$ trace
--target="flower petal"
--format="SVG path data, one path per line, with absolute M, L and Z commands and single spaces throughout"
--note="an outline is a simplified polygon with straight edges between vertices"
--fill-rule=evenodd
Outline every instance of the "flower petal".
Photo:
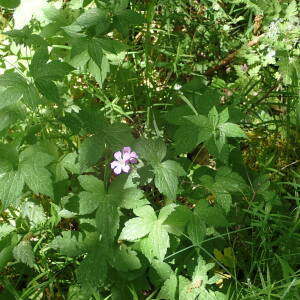
M 128 162 L 131 156 L 130 157 L 130 153 L 127 153 L 127 152 L 123 154 L 123 160 L 126 162 Z
M 124 165 L 123 167 L 122 165 L 122 170 L 126 173 L 128 173 L 130 169 L 130 166 L 128 165 Z
M 112 169 L 116 168 L 120 163 L 118 161 L 113 161 L 113 163 L 112 161 L 110 165 Z
M 136 158 L 137 160 L 138 156 L 136 152 L 131 152 L 130 154 L 130 158 Z
M 118 160 L 120 160 L 118 161 L 122 160 L 122 155 L 121 151 L 117 151 L 119 152 L 114 153 L 114 157 Z
M 130 153 L 131 151 L 131 147 L 127 146 L 128 147 L 124 147 L 122 151 L 124 153 Z
M 113 169 L 115 170 L 113 170 L 116 175 L 118 175 L 122 172 L 122 168 L 119 164 L 116 168 Z

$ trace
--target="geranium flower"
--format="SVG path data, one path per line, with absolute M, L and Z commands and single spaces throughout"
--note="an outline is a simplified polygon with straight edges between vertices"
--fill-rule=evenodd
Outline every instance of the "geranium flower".
M 130 164 L 134 164 L 138 162 L 138 155 L 134 151 L 132 152 L 130 147 L 125 147 L 122 149 L 122 153 L 121 151 L 114 153 L 115 160 L 112 162 L 111 163 L 111 168 L 113 169 L 114 173 L 118 175 L 121 174 L 122 171 L 126 173 L 128 173 L 130 169 Z

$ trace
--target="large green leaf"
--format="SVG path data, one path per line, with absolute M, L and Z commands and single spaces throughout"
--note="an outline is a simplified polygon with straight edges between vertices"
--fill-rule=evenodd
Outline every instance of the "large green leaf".
M 120 271 L 125 272 L 131 271 L 134 270 L 141 268 L 141 263 L 138 257 L 137 258 L 137 253 L 124 245 L 122 245 L 117 249 L 111 253 L 111 256 L 109 262 L 114 268 Z
M 83 234 L 81 232 L 75 231 L 63 231 L 61 236 L 57 236 L 50 244 L 49 246 L 57 250 L 63 255 L 70 257 L 72 257 L 80 255 L 86 252 L 86 248 L 84 242 Z
M 95 25 L 102 20 L 106 16 L 106 12 L 105 10 L 101 10 L 97 8 L 92 8 L 86 11 L 77 18 L 74 24 L 78 25 L 84 28 L 87 28 Z
M 93 39 L 88 42 L 88 52 L 90 56 L 100 69 L 102 68 L 102 63 L 103 53 L 101 45 L 97 39 Z
M 42 103 L 37 91 L 35 87 L 31 84 L 27 83 L 23 77 L 17 73 L 6 73 L 0 76 L 0 86 L 6 87 L 7 89 L 1 93 L 0 109 L 10 105 L 14 104 L 20 100 L 22 100 L 29 108 L 34 109 L 38 105 Z
M 132 25 L 141 25 L 146 22 L 146 20 L 142 15 L 138 13 L 128 9 L 125 9 L 118 12 L 115 17 L 115 25 L 118 31 L 124 36 L 128 36 L 129 31 L 129 27 Z
M 85 139 L 83 143 L 80 145 L 79 152 L 79 161 L 80 169 L 82 172 L 96 164 L 97 162 L 101 157 L 103 153 L 105 145 L 104 142 L 103 136 L 99 134 L 92 136 Z
M 100 86 L 101 88 L 102 86 L 104 81 L 110 69 L 110 66 L 106 56 L 103 56 L 102 58 L 101 67 L 99 67 L 95 61 L 91 59 L 88 64 L 88 71 L 93 75 Z
M 92 249 L 81 263 L 77 271 L 77 275 L 78 281 L 81 285 L 83 289 L 88 291 L 92 294 L 93 289 L 97 287 L 100 283 L 104 283 L 107 275 L 106 251 L 102 249 L 101 245 L 98 245 Z
M 138 217 L 130 219 L 126 222 L 124 227 L 119 238 L 130 241 L 134 241 L 143 237 L 147 236 L 142 242 L 142 250 L 146 257 L 148 257 L 150 260 L 155 257 L 160 260 L 163 260 L 170 245 L 168 230 L 169 226 L 162 224 L 167 218 L 175 209 L 176 205 L 171 204 L 161 209 L 158 219 L 152 207 L 147 205 L 146 206 L 135 209 L 134 212 Z
M 99 233 L 103 236 L 103 240 L 108 243 L 112 243 L 117 233 L 119 226 L 119 212 L 118 207 L 115 202 L 113 198 L 109 196 L 107 196 L 99 202 L 98 208 L 96 212 L 96 226 Z
M 2 109 L 7 106 L 12 105 L 18 102 L 22 97 L 23 96 L 22 91 L 14 87 L 10 87 L 0 93 L 0 109 Z
M 86 191 L 80 192 L 79 197 L 80 198 L 79 203 L 79 214 L 89 214 L 96 210 L 102 200 L 104 199 L 105 195 L 104 186 L 103 182 L 92 176 L 84 175 L 78 177 L 80 184 Z
M 13 250 L 13 254 L 16 260 L 23 263 L 27 264 L 29 267 L 33 267 L 34 263 L 34 254 L 32 248 L 32 247 L 29 241 L 21 241 Z
M 208 119 L 204 116 L 200 115 L 194 116 L 186 116 L 183 118 L 181 120 L 180 126 L 175 133 L 174 139 L 175 141 L 175 147 L 178 153 L 186 153 L 192 151 L 199 144 L 209 139 L 212 133 L 209 129 L 208 124 Z
M 0 240 L 7 236 L 12 232 L 16 230 L 16 227 L 13 226 L 9 224 L 5 223 L 0 225 Z
M 126 222 L 124 227 L 119 238 L 120 239 L 128 240 L 129 241 L 133 241 L 143 237 L 147 235 L 152 229 L 154 224 L 157 220 L 157 218 L 154 211 L 152 207 L 148 205 L 146 205 L 146 206 L 138 208 L 134 210 L 135 215 L 139 216 L 140 217 L 133 218 Z
M 177 284 L 177 278 L 175 274 L 172 274 L 169 279 L 166 280 L 159 293 L 158 298 L 159 299 L 163 299 L 176 300 Z
M 165 226 L 160 223 L 161 222 L 156 222 L 152 228 L 148 238 L 151 248 L 152 255 L 161 261 L 163 260 L 167 252 L 167 250 L 170 246 L 169 236 Z
M 185 175 L 185 171 L 183 169 L 177 162 L 169 160 L 167 160 L 157 165 L 156 164 L 154 168 L 155 178 L 155 185 L 161 193 L 165 195 L 170 200 L 174 201 L 176 198 L 178 183 L 178 176 L 182 176 Z
M 126 146 L 133 144 L 133 137 L 131 133 L 131 129 L 128 125 L 120 123 L 114 123 L 114 124 L 106 126 L 104 130 L 105 141 L 113 151 L 117 151 Z
M 200 200 L 196 207 L 194 213 L 209 226 L 220 227 L 225 227 L 229 225 L 229 224 L 221 208 L 209 206 L 207 201 L 201 201 Z
M 155 139 L 155 140 L 140 138 L 137 142 L 135 146 L 135 149 L 140 158 L 142 158 L 149 162 L 149 163 L 154 164 L 160 163 L 164 158 L 166 155 L 166 151 L 167 149 L 165 143 L 160 139 Z
M 2 6 L 6 8 L 12 9 L 17 7 L 20 3 L 20 0 L 0 0 L 0 6 Z
M 63 80 L 64 76 L 65 76 L 71 72 L 74 68 L 68 64 L 67 63 L 56 60 L 55 60 L 46 64 L 42 64 L 37 68 L 34 66 L 32 66 L 32 70 L 38 70 L 33 73 L 33 77 L 36 79 L 42 79 L 46 81 L 54 81 Z M 39 63 L 34 61 L 33 61 L 33 63 Z
M 204 238 L 206 233 L 206 227 L 204 222 L 199 215 L 195 214 L 191 216 L 191 218 L 187 229 L 189 237 L 194 245 L 200 245 Z
M 1 156 L 0 165 L 0 174 L 14 170 L 17 168 L 19 160 L 18 154 L 16 148 L 13 144 L 0 144 L 0 158 Z
M 17 245 L 18 241 L 18 236 L 16 233 L 12 233 L 0 241 L 0 272 L 7 264 L 7 263 L 13 259 L 13 248 Z

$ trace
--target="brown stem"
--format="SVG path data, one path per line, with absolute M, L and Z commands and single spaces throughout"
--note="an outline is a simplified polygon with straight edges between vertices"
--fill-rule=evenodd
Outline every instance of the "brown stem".
M 215 72 L 225 67 L 231 63 L 235 58 L 241 49 L 242 48 L 235 50 L 232 52 L 217 65 L 210 68 L 205 71 L 204 75 L 208 77 L 212 76 L 214 72 Z M 261 38 L 262 36 L 263 38 L 264 34 L 261 34 L 254 39 L 250 41 L 246 44 L 246 46 L 251 47 L 257 44 Z

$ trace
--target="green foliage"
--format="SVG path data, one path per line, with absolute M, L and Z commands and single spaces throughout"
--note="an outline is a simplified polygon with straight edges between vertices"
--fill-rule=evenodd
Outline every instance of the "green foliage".
M 298 265 L 299 259 L 299 171 L 297 154 L 300 148 L 298 132 L 299 122 L 299 5 L 297 1 L 231 1 L 200 1 L 56 0 L 0 0 L 1 51 L 0 79 L 0 299 L 164 299 L 168 300 L 225 299 L 299 299 Z

